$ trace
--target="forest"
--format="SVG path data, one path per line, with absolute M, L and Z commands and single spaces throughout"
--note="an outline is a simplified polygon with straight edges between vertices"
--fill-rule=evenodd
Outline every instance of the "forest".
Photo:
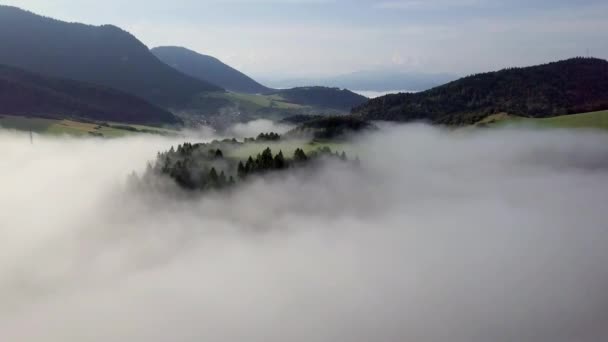
M 283 150 L 274 151 L 269 147 L 263 148 L 260 152 L 243 159 L 234 156 L 230 153 L 237 148 L 247 144 L 262 144 L 266 142 L 276 142 L 282 138 L 278 133 L 261 133 L 257 138 L 248 138 L 241 142 L 235 139 L 215 140 L 209 143 L 184 143 L 165 152 L 159 152 L 154 163 L 149 164 L 145 176 L 153 175 L 171 178 L 181 189 L 193 191 L 221 190 L 233 187 L 238 184 L 260 176 L 313 166 L 325 161 L 334 161 L 359 165 L 359 159 L 350 160 L 345 152 L 332 151 L 330 147 L 323 146 L 311 151 L 307 154 L 303 148 L 297 148 L 292 155 L 284 155 Z
M 423 121 L 435 124 L 454 125 L 466 125 L 475 123 L 493 114 L 505 113 L 523 117 L 538 118 L 589 112 L 608 109 L 608 62 L 601 59 L 580 57 L 542 65 L 522 68 L 510 68 L 495 72 L 477 74 L 419 93 L 406 93 L 389 95 L 374 99 L 365 104 L 354 109 L 352 113 L 364 120 L 407 121 Z

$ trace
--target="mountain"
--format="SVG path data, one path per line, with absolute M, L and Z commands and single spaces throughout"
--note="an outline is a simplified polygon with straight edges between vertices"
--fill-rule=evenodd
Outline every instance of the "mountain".
M 230 91 L 251 94 L 259 94 L 271 91 L 272 90 L 260 84 L 246 75 L 215 58 L 210 56 L 200 54 L 191 50 L 181 47 L 158 47 L 152 49 L 151 52 L 162 61 L 185 74 L 220 86 Z
M 348 74 L 318 78 L 299 78 L 280 80 L 273 80 L 267 79 L 266 82 L 271 85 L 278 88 L 288 88 L 300 85 L 317 85 L 331 87 L 337 87 L 361 91 L 385 92 L 404 91 L 423 91 L 444 84 L 457 78 L 455 75 L 440 73 L 436 74 L 416 72 L 405 72 L 390 70 L 370 70 L 368 71 L 360 71 Z
M 130 34 L 115 26 L 92 26 L 81 24 L 64 22 L 40 16 L 14 7 L 0 6 L 0 63 L 52 76 L 99 84 L 118 89 L 138 96 L 151 102 L 167 107 L 177 106 L 188 101 L 196 94 L 207 91 L 222 91 L 219 87 L 183 74 L 162 62 L 151 53 L 146 46 Z
M 0 65 L 0 114 L 7 114 L 21 116 L 44 116 L 62 118 L 90 119 L 100 121 L 111 121 L 129 123 L 154 125 L 159 124 L 174 124 L 180 122 L 173 114 L 132 95 L 106 87 L 77 81 L 53 78 L 11 67 Z
M 270 94 L 279 95 L 287 101 L 291 103 L 316 107 L 319 108 L 325 108 L 343 111 L 349 111 L 354 107 L 358 106 L 364 103 L 369 99 L 346 89 L 333 88 L 316 86 L 314 87 L 301 87 L 276 91 Z
M 608 62 L 602 59 L 590 58 L 575 58 L 567 60 L 524 68 L 514 68 L 474 75 L 419 93 L 389 95 L 371 100 L 365 104 L 354 109 L 353 114 L 369 120 L 410 121 L 420 120 L 440 124 L 468 124 L 476 122 L 496 113 L 506 113 L 526 117 L 546 117 L 608 109 Z

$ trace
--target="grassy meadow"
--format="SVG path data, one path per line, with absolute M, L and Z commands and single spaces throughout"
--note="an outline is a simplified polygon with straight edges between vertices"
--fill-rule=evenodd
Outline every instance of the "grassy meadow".
M 63 119 L 57 119 L 0 115 L 0 128 L 27 131 L 31 131 L 41 134 L 66 135 L 81 136 L 92 136 L 112 138 L 144 133 L 164 135 L 169 135 L 176 134 L 177 131 L 155 127 L 148 126 L 113 123 L 101 124 Z
M 492 115 L 477 123 L 476 126 L 486 127 L 523 126 L 527 127 L 544 128 L 580 129 L 585 129 L 608 130 L 608 110 L 606 111 L 601 111 L 586 113 L 566 115 L 547 118 L 526 118 L 503 113 Z

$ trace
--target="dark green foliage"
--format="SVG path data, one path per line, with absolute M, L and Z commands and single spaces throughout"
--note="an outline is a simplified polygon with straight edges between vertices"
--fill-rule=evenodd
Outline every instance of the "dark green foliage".
M 179 119 L 169 112 L 132 95 L 102 86 L 75 81 L 49 77 L 15 68 L 0 65 L 0 112 L 5 114 L 20 115 L 42 116 L 62 119 L 66 118 L 83 119 L 153 125 L 180 123 Z M 136 130 L 134 127 L 115 125 L 113 127 L 120 129 Z
M 437 124 L 460 125 L 472 124 L 492 114 L 505 113 L 527 117 L 548 117 L 608 109 L 608 62 L 602 59 L 588 58 L 576 58 L 543 65 L 524 68 L 514 68 L 470 76 L 424 92 L 412 94 L 394 94 L 374 99 L 353 110 L 353 114 L 368 120 L 407 121 L 426 121 Z
M 276 170 L 281 170 L 286 168 L 286 162 L 283 155 L 282 151 L 280 151 L 274 158 L 273 165 L 274 163 L 273 168 Z
M 227 157 L 219 147 L 230 149 L 229 142 L 217 142 L 209 144 L 197 144 L 185 143 L 175 148 L 171 147 L 170 151 L 157 154 L 157 160 L 154 166 L 150 166 L 148 172 L 169 176 L 181 187 L 188 190 L 220 190 L 237 184 L 251 177 L 284 170 L 303 167 L 315 161 L 325 159 L 348 162 L 346 153 L 332 152 L 328 146 L 313 152 L 308 157 L 302 149 L 296 150 L 291 160 L 286 159 L 282 151 L 275 155 L 270 148 L 266 148 L 254 158 L 250 156 L 245 162 Z M 217 157 L 220 153 L 223 157 Z
M 359 132 L 376 128 L 374 125 L 360 118 L 352 116 L 332 116 L 310 121 L 302 124 L 287 134 L 288 137 L 308 136 L 312 135 L 313 138 L 318 139 L 335 139 L 348 137 L 350 135 Z
M 345 89 L 324 87 L 301 87 L 289 89 L 274 92 L 290 102 L 298 104 L 324 108 L 329 108 L 344 111 L 348 111 L 355 107 L 365 103 L 368 99 L 365 97 Z
M 302 149 L 298 148 L 294 153 L 294 161 L 298 163 L 301 162 L 306 162 L 308 159 L 308 157 Z
M 268 133 L 260 133 L 256 139 L 257 142 L 276 141 L 279 141 L 281 137 L 279 134 L 272 132 Z
M 230 91 L 253 94 L 259 94 L 272 91 L 270 89 L 262 85 L 235 69 L 210 56 L 202 55 L 182 47 L 156 47 L 150 51 L 162 61 L 187 75 L 218 85 Z
M 40 16 L 14 7 L 0 6 L 0 63 L 52 76 L 104 85 L 135 95 L 162 106 L 177 106 L 188 102 L 197 94 L 207 91 L 223 91 L 219 87 L 183 74 L 162 62 L 150 52 L 146 46 L 126 31 L 112 25 L 94 26 L 64 22 Z
M 248 171 L 247 170 L 244 165 L 242 161 L 240 161 L 237 170 L 237 175 L 240 180 L 244 179 L 246 176 Z
M 260 157 L 255 161 L 258 166 L 259 171 L 269 170 L 273 168 L 274 164 L 274 160 L 272 152 L 270 148 L 266 148 L 262 153 Z

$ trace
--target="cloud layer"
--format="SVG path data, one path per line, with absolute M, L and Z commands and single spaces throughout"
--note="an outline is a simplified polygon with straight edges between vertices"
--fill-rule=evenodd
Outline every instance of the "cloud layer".
M 608 136 L 587 132 L 504 130 L 499 131 L 447 132 L 424 126 L 406 126 L 386 129 L 361 141 L 358 148 L 363 164 L 360 171 L 329 165 L 313 176 L 291 176 L 255 181 L 232 194 L 193 198 L 142 191 L 127 185 L 127 174 L 142 170 L 156 152 L 178 142 L 163 138 L 143 137 L 112 140 L 53 138 L 37 138 L 33 147 L 26 135 L 0 131 L 4 167 L 0 168 L 0 340 L 25 342 L 106 341 L 154 342 L 169 341 L 377 341 L 469 342 L 500 341 L 598 341 L 608 338 L 608 300 L 604 291 L 608 285 L 606 210 L 608 199 Z

